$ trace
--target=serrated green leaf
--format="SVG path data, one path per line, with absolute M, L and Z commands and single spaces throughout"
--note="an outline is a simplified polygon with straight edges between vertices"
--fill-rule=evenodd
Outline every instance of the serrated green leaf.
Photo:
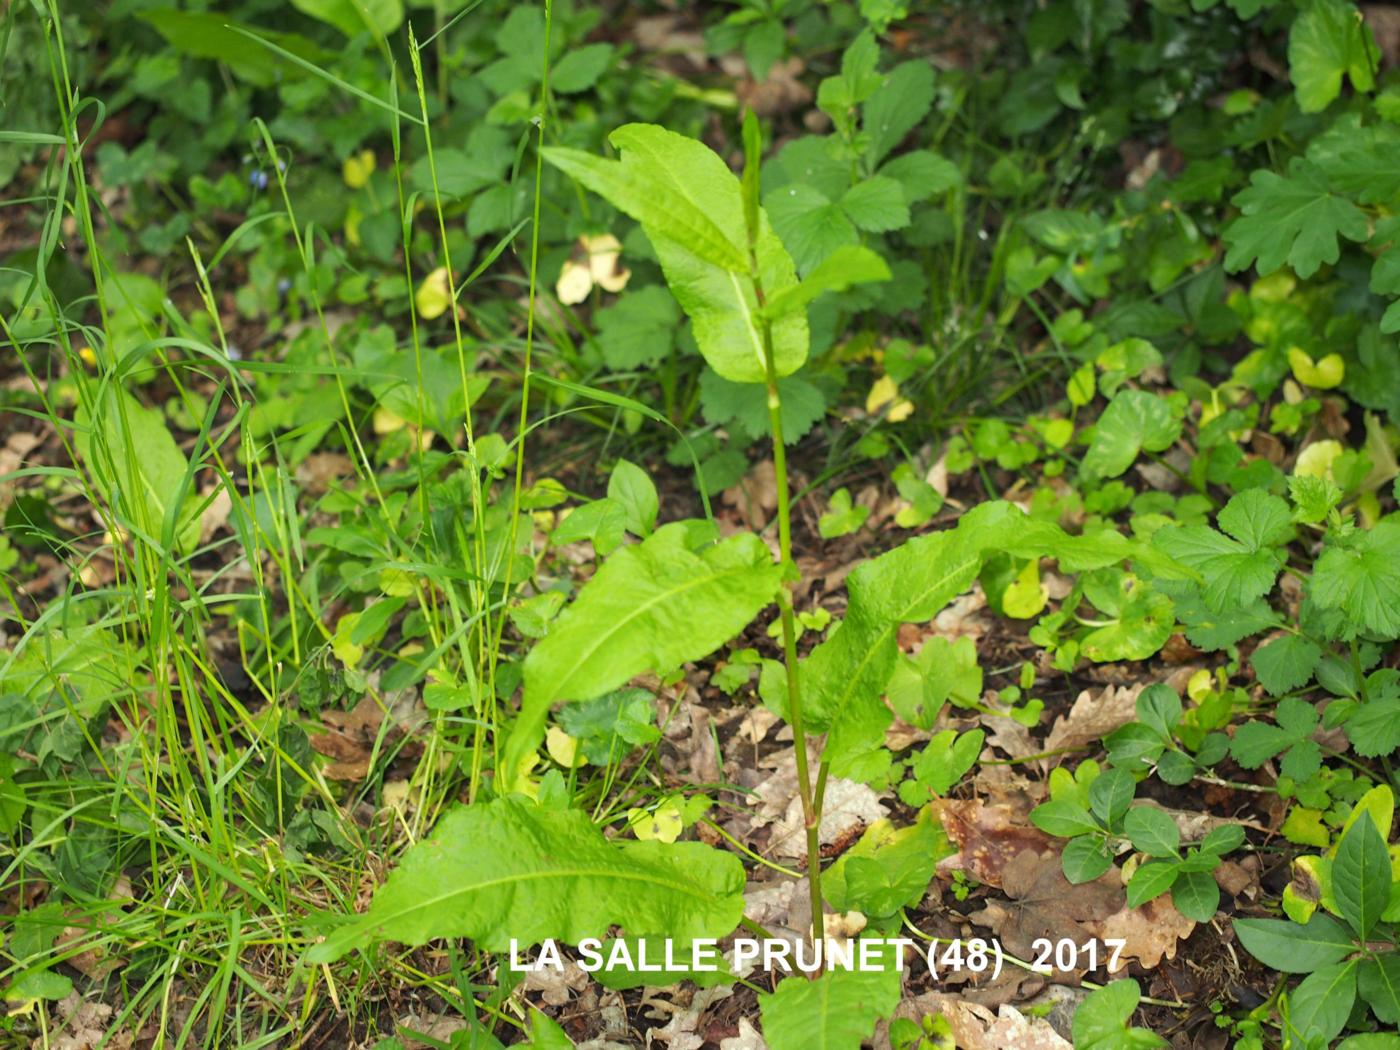
M 877 167 L 889 153 L 928 113 L 932 106 L 934 94 L 934 70 L 930 63 L 920 58 L 902 63 L 889 72 L 865 104 L 862 115 L 862 129 L 867 137 L 866 159 L 871 168 Z
M 861 181 L 847 191 L 840 200 L 840 208 L 858 229 L 869 232 L 884 232 L 903 228 L 910 223 L 910 214 L 901 184 L 892 178 L 876 175 Z
M 1357 708 L 1345 724 L 1345 730 L 1354 750 L 1361 756 L 1371 758 L 1387 756 L 1400 747 L 1400 697 L 1371 698 Z
M 658 284 L 634 290 L 630 290 L 613 305 L 596 311 L 593 318 L 597 331 L 597 340 L 608 367 L 615 371 L 631 370 L 655 364 L 670 355 L 674 347 L 676 331 L 680 321 L 680 312 L 672 294 Z
M 1345 614 L 1355 630 L 1365 630 L 1383 637 L 1400 637 L 1400 521 L 1386 520 L 1342 543 L 1330 544 L 1315 564 L 1310 589 L 1311 598 L 1323 609 L 1339 609 Z
M 524 946 L 552 937 L 568 943 L 606 935 L 610 926 L 680 939 L 724 936 L 736 927 L 743 913 L 744 872 L 737 856 L 699 844 L 607 840 L 582 811 L 549 809 L 513 798 L 453 808 L 426 839 L 410 849 L 374 896 L 368 912 L 309 950 L 307 960 L 314 964 L 331 962 L 349 951 L 384 939 L 417 946 L 435 938 L 466 937 L 486 950 L 505 950 L 513 938 Z
M 1286 263 L 1302 278 L 1313 276 L 1323 263 L 1334 264 L 1340 255 L 1339 237 L 1361 242 L 1368 237 L 1367 216 L 1348 199 L 1332 191 L 1323 172 L 1305 158 L 1294 157 L 1285 176 L 1261 169 L 1252 173 L 1250 186 L 1232 198 L 1243 213 L 1223 231 L 1228 248 L 1224 267 L 1233 273 L 1255 263 L 1261 276 L 1273 273 Z
M 764 205 L 771 217 L 774 227 L 792 253 L 798 270 L 806 275 L 824 260 L 843 246 L 855 246 L 859 240 L 858 232 L 841 207 L 816 188 L 802 183 L 793 183 L 774 190 L 764 197 Z
M 1322 654 L 1321 647 L 1304 636 L 1289 634 L 1273 640 L 1257 648 L 1251 656 L 1250 662 L 1259 681 L 1271 695 L 1277 696 L 1298 688 L 1310 681 Z
M 1284 553 L 1274 548 L 1293 535 L 1289 507 L 1282 499 L 1252 488 L 1233 497 L 1218 516 L 1223 533 L 1202 524 L 1161 528 L 1153 537 L 1153 543 L 1179 562 L 1200 573 L 1205 583 L 1203 596 L 1210 609 L 1221 611 L 1246 606 L 1269 592 L 1284 561 Z
M 929 150 L 911 150 L 894 158 L 880 168 L 879 174 L 897 180 L 903 188 L 905 200 L 911 204 L 944 194 L 962 184 L 963 180 L 962 171 L 951 161 Z

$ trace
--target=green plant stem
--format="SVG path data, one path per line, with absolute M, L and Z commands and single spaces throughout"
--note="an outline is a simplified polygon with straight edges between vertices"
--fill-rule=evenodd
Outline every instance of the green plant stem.
M 824 935 L 823 902 L 820 886 L 821 860 L 819 834 L 821 810 L 813 791 L 802 708 L 796 642 L 797 636 L 792 589 L 797 576 L 791 549 L 791 501 L 771 319 L 765 314 L 766 298 L 756 249 L 760 230 L 759 177 L 761 134 L 752 111 L 745 116 L 744 133 L 746 160 L 743 182 L 743 194 L 751 281 L 759 314 L 767 403 L 774 456 L 779 544 L 779 561 L 783 577 L 778 594 L 788 698 L 788 719 L 793 731 L 798 793 L 803 814 L 807 848 L 807 869 L 810 894 L 813 944 L 819 944 Z

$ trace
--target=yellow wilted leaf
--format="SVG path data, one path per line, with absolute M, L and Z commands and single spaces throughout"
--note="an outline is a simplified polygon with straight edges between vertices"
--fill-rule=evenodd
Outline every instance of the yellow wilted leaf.
M 619 268 L 621 243 L 610 234 L 579 237 L 577 249 L 573 257 L 565 261 L 556 285 L 556 296 L 563 305 L 575 305 L 586 300 L 595 285 L 613 293 L 621 292 L 631 278 L 630 270 Z
M 578 753 L 578 741 L 558 726 L 551 726 L 546 733 L 546 748 L 551 758 L 560 765 L 566 768 L 578 768 L 587 763 L 587 758 Z
M 1295 346 L 1288 351 L 1288 361 L 1293 374 L 1299 383 L 1320 390 L 1336 388 L 1343 380 L 1345 375 L 1345 362 L 1338 353 L 1330 353 L 1315 362 L 1304 350 Z
M 565 261 L 555 287 L 556 296 L 561 304 L 568 305 L 576 305 L 586 300 L 592 288 L 592 277 L 586 264 L 570 259 Z
M 887 406 L 886 418 L 891 422 L 900 422 L 908 418 L 914 411 L 914 406 L 908 399 L 900 398 L 898 385 L 894 379 L 888 375 L 883 375 L 873 384 L 867 397 L 866 410 L 869 415 L 876 415 Z
M 366 149 L 346 159 L 342 166 L 342 176 L 345 183 L 350 189 L 359 189 L 365 186 L 376 167 L 376 158 L 373 151 Z
M 667 843 L 675 842 L 683 829 L 683 818 L 679 807 L 673 799 L 668 799 L 651 812 L 639 809 L 628 809 L 628 823 L 639 840 L 655 840 Z
M 401 429 L 407 425 L 406 421 L 391 411 L 381 406 L 375 409 L 372 418 L 372 428 L 376 434 L 381 435 L 392 433 Z
M 1300 452 L 1293 471 L 1296 476 L 1309 476 L 1321 478 L 1330 477 L 1331 463 L 1344 452 L 1341 442 L 1331 439 L 1311 443 Z
M 439 267 L 431 272 L 420 285 L 415 296 L 415 304 L 420 317 L 426 320 L 435 319 L 447 311 L 453 302 L 448 273 L 446 267 Z
M 1007 588 L 1003 595 L 1002 604 L 1005 614 L 1013 618 L 1028 619 L 1037 615 L 1045 608 L 1049 597 L 1049 589 L 1041 582 L 1038 559 L 1031 559 Z

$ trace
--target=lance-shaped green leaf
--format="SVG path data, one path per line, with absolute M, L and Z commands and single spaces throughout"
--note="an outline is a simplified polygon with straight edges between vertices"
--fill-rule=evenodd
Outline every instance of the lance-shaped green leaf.
M 1086 537 L 1071 537 L 1053 524 L 1034 521 L 1013 505 L 997 500 L 978 507 L 963 516 L 953 529 L 918 537 L 854 570 L 848 581 L 848 614 L 843 624 L 804 661 L 800 678 L 808 723 L 813 732 L 828 732 L 824 755 L 836 775 L 854 775 L 860 757 L 879 744 L 892 715 L 880 698 L 894 670 L 898 651 L 896 640 L 899 624 L 926 622 L 973 584 L 988 552 L 1004 550 L 1023 557 L 1056 557 L 1068 571 L 1096 568 L 1122 560 L 1137 548 L 1112 530 Z
M 641 165 L 624 164 L 620 161 L 601 158 L 585 152 L 563 147 L 545 147 L 542 154 L 546 160 L 644 226 L 649 234 L 654 232 L 686 244 L 697 257 L 727 271 L 747 274 L 748 262 L 742 243 L 734 240 L 682 189 L 658 172 Z
M 1356 950 L 1355 939 L 1342 924 L 1330 916 L 1317 912 L 1305 926 L 1278 919 L 1235 919 L 1234 927 L 1242 945 L 1261 962 L 1284 973 L 1306 973 L 1340 961 Z
M 856 245 L 846 245 L 838 248 L 799 283 L 769 298 L 766 309 L 768 316 L 778 318 L 802 309 L 815 298 L 824 293 L 844 291 L 857 284 L 890 280 L 891 273 L 884 259 L 869 248 Z
M 899 1002 L 901 985 L 899 972 L 890 959 L 889 972 L 877 970 L 833 969 L 812 981 L 798 975 L 789 976 L 779 984 L 776 993 L 759 995 L 764 1039 L 772 1050 L 857 1050 L 871 1035 L 878 1020 L 891 1014 Z
M 366 914 L 340 929 L 307 953 L 312 965 L 333 961 L 351 950 L 386 939 L 414 947 L 435 938 L 464 937 L 486 950 L 505 951 L 513 939 L 523 946 L 551 938 L 574 944 L 587 937 L 606 937 L 610 926 L 620 925 L 631 931 L 682 939 L 725 936 L 742 918 L 744 873 L 737 856 L 697 843 L 607 840 L 582 811 L 549 809 L 518 799 L 508 798 L 452 809 L 425 840 L 412 847 L 376 893 Z
M 556 620 L 547 636 L 532 649 L 524 664 L 524 687 L 521 713 L 508 740 L 500 776 L 509 788 L 525 760 L 539 745 L 549 707 L 559 701 L 591 699 L 626 684 L 631 678 L 649 671 L 667 671 L 710 654 L 741 631 L 776 594 L 780 572 L 760 538 L 747 532 L 695 552 L 688 547 L 689 526 L 679 521 L 660 528 L 643 543 L 616 551 Z
M 114 505 L 128 524 L 159 544 L 169 542 L 179 552 L 189 552 L 199 542 L 200 522 L 188 497 L 190 490 L 188 461 L 168 429 L 160 413 L 144 406 L 119 386 L 107 386 L 101 394 L 95 417 L 80 407 L 76 415 L 75 445 L 80 459 L 84 462 L 99 490 Z
M 720 157 L 702 143 L 652 124 L 627 124 L 615 130 L 609 139 L 622 153 L 621 161 L 609 161 L 576 151 L 551 147 L 543 156 L 642 224 L 661 264 L 667 283 L 690 319 L 701 352 L 717 373 L 734 382 L 763 383 L 766 377 L 764 341 L 739 182 Z M 792 258 L 760 209 L 752 256 L 766 298 L 775 296 L 798 284 Z M 795 310 L 771 323 L 774 365 L 779 377 L 791 374 L 806 361 L 809 339 L 805 314 Z

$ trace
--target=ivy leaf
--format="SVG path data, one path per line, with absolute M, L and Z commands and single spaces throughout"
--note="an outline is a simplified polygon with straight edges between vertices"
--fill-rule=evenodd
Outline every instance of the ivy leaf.
M 960 734 L 953 730 L 946 730 L 935 735 L 919 756 L 913 761 L 912 772 L 917 781 L 936 796 L 941 797 L 972 767 L 981 751 L 985 734 L 979 729 Z
M 1253 173 L 1250 186 L 1232 198 L 1243 213 L 1223 231 L 1228 248 L 1224 268 L 1234 273 L 1255 262 L 1260 275 L 1271 274 L 1287 262 L 1301 279 L 1312 276 L 1323 263 L 1334 264 L 1340 255 L 1338 236 L 1361 242 L 1369 236 L 1366 215 L 1347 198 L 1333 193 L 1322 170 L 1304 158 L 1294 157 L 1285 176 L 1262 169 Z
M 554 702 L 594 698 L 619 687 L 640 673 L 669 670 L 711 653 L 740 632 L 775 595 L 780 575 L 765 544 L 755 535 L 743 533 L 694 553 L 687 545 L 688 523 L 666 524 L 639 545 L 620 548 L 603 565 L 558 618 L 547 636 L 533 647 L 524 663 L 524 688 L 519 718 L 507 741 L 501 774 L 507 785 L 542 738 L 545 715 Z
M 1153 536 L 1154 544 L 1180 563 L 1200 573 L 1204 579 L 1204 600 L 1212 610 L 1223 611 L 1247 605 L 1271 590 L 1286 556 L 1275 548 L 1290 539 L 1293 533 L 1288 505 L 1280 498 L 1257 489 L 1250 489 L 1233 497 L 1219 515 L 1218 521 L 1223 533 L 1203 524 L 1163 528 Z
M 1357 533 L 1345 540 L 1331 544 L 1315 564 L 1309 595 L 1321 609 L 1341 609 L 1355 631 L 1365 630 L 1382 637 L 1393 638 L 1400 634 L 1400 520 L 1383 520 L 1368 531 Z
M 744 872 L 737 856 L 694 842 L 608 841 L 582 811 L 549 809 L 511 797 L 452 809 L 427 839 L 413 846 L 375 894 L 368 911 L 309 950 L 307 958 L 312 964 L 329 963 L 350 951 L 384 939 L 415 946 L 436 938 L 466 937 L 488 951 L 505 950 L 512 939 L 529 945 L 551 937 L 573 944 L 586 937 L 603 937 L 614 923 L 634 932 L 688 939 L 722 936 L 732 931 L 743 915 Z
M 1095 425 L 1090 447 L 1084 458 L 1082 470 L 1092 478 L 1114 478 L 1124 473 L 1132 464 L 1141 450 L 1160 452 L 1171 446 L 1180 434 L 1181 425 L 1166 401 L 1145 391 L 1124 389 L 1116 394 Z
M 852 969 L 831 969 L 812 981 L 801 975 L 790 976 L 779 984 L 776 993 L 758 995 L 764 1039 L 771 1050 L 811 1050 L 814 1046 L 834 1050 L 857 1050 L 873 1033 L 876 1023 L 893 1012 L 900 999 L 900 974 L 890 959 L 887 972 Z
M 1271 695 L 1277 696 L 1298 688 L 1310 681 L 1322 656 L 1322 648 L 1305 636 L 1289 634 L 1273 640 L 1257 648 L 1249 659 L 1259 681 Z
M 1135 1050 L 1166 1046 L 1168 1041 L 1145 1029 L 1128 1026 L 1141 998 L 1140 986 L 1134 979 L 1120 979 L 1112 982 L 1088 995 L 1075 1011 L 1072 1022 L 1072 1041 L 1076 1050 Z
M 1339 95 L 1343 76 L 1349 77 L 1356 91 L 1371 91 L 1374 86 L 1374 73 L 1380 56 L 1372 34 L 1356 7 L 1345 0 L 1313 0 L 1295 19 L 1290 33 L 1288 51 L 1290 73 L 1299 107 L 1305 113 L 1321 112 Z

